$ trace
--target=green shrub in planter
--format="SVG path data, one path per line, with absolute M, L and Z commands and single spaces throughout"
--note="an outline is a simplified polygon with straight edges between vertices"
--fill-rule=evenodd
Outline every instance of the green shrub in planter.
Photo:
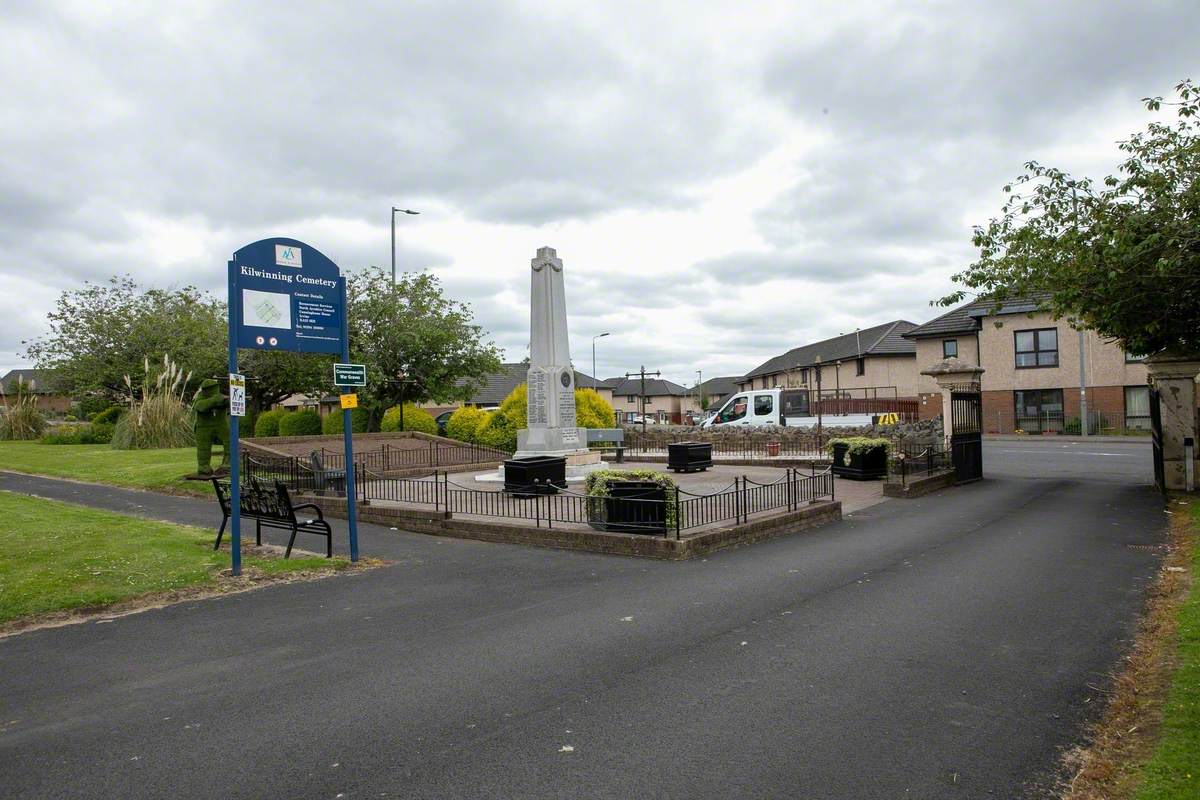
M 646 481 L 656 483 L 664 488 L 666 500 L 666 529 L 671 530 L 676 523 L 677 507 L 671 500 L 676 496 L 677 484 L 671 476 L 665 473 L 649 469 L 617 470 L 598 470 L 588 473 L 585 480 L 585 492 L 589 497 L 606 498 L 611 496 L 610 484 L 619 481 Z
M 280 423 L 284 416 L 291 412 L 284 409 L 273 409 L 260 413 L 254 424 L 253 433 L 255 437 L 274 437 L 280 435 L 279 427 Z
M 832 438 L 828 443 L 827 447 L 833 462 L 832 467 L 834 475 L 857 479 L 872 479 L 882 477 L 887 473 L 887 460 L 890 443 L 887 439 L 863 437 Z
M 326 415 L 322 421 L 322 434 L 341 434 L 344 430 L 344 416 L 342 411 L 339 407 Z M 362 407 L 351 408 L 351 426 L 352 433 L 366 433 L 369 428 L 370 414 L 369 409 Z
M 847 445 L 846 452 L 851 455 L 862 454 L 880 447 L 886 452 L 890 446 L 890 440 L 883 438 L 857 437 L 831 438 L 826 445 L 827 450 L 832 457 L 836 445 Z
M 295 436 L 318 435 L 322 433 L 322 424 L 320 416 L 316 410 L 310 409 L 305 409 L 287 413 L 280 418 L 278 432 L 280 436 Z
M 400 425 L 400 406 L 394 406 L 388 409 L 383 416 L 380 429 L 384 432 L 394 432 L 402 430 L 421 432 L 437 436 L 437 424 L 433 417 L 425 410 L 409 403 L 405 403 L 403 407 L 404 416 L 402 429 Z

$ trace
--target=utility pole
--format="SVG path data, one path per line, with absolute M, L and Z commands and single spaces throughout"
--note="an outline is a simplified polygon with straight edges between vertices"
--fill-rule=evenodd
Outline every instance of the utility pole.
M 817 412 L 817 426 L 818 448 L 821 446 L 822 426 L 822 407 L 821 403 L 822 379 L 822 370 L 821 359 L 817 356 L 815 363 L 817 390 L 816 408 Z
M 646 428 L 646 417 L 645 413 L 646 395 L 645 382 L 647 375 L 657 377 L 661 375 L 661 371 L 656 371 L 652 373 L 647 373 L 643 364 L 640 369 L 639 373 L 625 373 L 626 379 L 633 377 L 640 377 L 640 401 L 642 432 L 645 436 Z
M 1086 355 L 1085 336 L 1084 330 L 1080 328 L 1078 335 L 1080 382 L 1080 388 L 1079 392 L 1080 404 L 1081 435 L 1085 437 L 1089 436 L 1088 406 L 1087 406 L 1085 360 Z M 1074 247 L 1078 248 L 1078 216 L 1076 186 L 1073 179 L 1070 183 L 1072 193 L 1073 227 L 1076 239 Z
M 697 411 L 702 415 L 705 409 L 702 407 L 703 399 L 703 389 L 702 370 L 698 369 L 697 372 L 697 394 L 696 401 Z

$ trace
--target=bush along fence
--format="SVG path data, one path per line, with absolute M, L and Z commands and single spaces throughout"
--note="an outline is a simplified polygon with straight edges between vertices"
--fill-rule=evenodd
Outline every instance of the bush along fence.
M 518 520 L 553 529 L 554 523 L 588 525 L 594 529 L 682 538 L 683 532 L 724 522 L 747 523 L 752 515 L 764 512 L 800 510 L 804 505 L 835 498 L 834 479 L 829 467 L 821 471 L 788 468 L 776 482 L 760 483 L 745 477 L 736 477 L 726 488 L 711 494 L 693 494 L 672 485 L 638 480 L 611 482 L 602 494 L 581 494 L 570 490 L 521 496 L 467 487 L 452 481 L 446 472 L 437 471 L 420 478 L 388 478 L 365 469 L 356 474 L 362 500 L 429 506 L 435 511 L 449 514 Z

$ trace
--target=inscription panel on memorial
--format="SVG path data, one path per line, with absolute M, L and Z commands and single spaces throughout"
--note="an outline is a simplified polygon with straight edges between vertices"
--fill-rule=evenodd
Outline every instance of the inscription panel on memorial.
M 576 424 L 576 409 L 573 379 L 573 368 L 567 367 L 559 372 L 556 383 L 554 387 L 557 392 L 556 404 L 558 413 L 558 428 L 574 428 Z
M 529 425 L 549 425 L 549 420 L 548 404 L 549 396 L 548 375 L 544 370 L 537 368 L 531 368 L 528 372 L 527 420 Z

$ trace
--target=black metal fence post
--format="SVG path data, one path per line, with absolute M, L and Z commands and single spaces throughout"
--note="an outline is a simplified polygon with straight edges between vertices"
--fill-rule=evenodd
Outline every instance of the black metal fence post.
M 676 540 L 680 541 L 681 521 L 681 517 L 682 511 L 680 502 L 679 487 L 675 485 L 674 490 L 675 531 L 676 535 Z

